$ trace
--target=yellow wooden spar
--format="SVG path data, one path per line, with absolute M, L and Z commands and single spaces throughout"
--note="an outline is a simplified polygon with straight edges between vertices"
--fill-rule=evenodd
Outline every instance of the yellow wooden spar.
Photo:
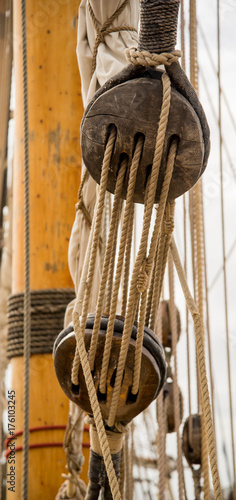
M 30 252 L 31 280 L 30 287 L 32 291 L 73 287 L 67 264 L 68 241 L 74 216 L 74 208 L 80 178 L 79 135 L 79 126 L 83 111 L 80 90 L 80 81 L 75 50 L 76 45 L 77 15 L 78 1 L 53 0 L 49 2 L 28 0 L 26 4 L 27 20 L 29 138 L 30 190 Z M 15 100 L 15 137 L 13 187 L 14 208 L 13 219 L 13 278 L 12 293 L 16 294 L 24 291 L 24 200 L 23 99 L 22 88 L 23 84 L 21 22 L 21 4 L 19 0 L 14 5 L 14 68 L 16 93 Z M 32 354 L 30 362 L 30 428 L 66 425 L 68 416 L 68 402 L 57 382 L 51 354 Z M 49 444 L 49 446 L 29 449 L 29 486 L 28 495 L 32 500 L 54 498 L 62 481 L 61 473 L 65 472 L 65 455 L 62 446 L 56 447 L 49 443 L 63 443 L 64 429 L 47 429 L 30 432 L 30 444 Z M 15 391 L 16 407 L 15 432 L 23 429 L 23 356 L 16 356 L 11 359 L 11 389 Z M 16 463 L 15 492 L 7 491 L 7 498 L 21 499 L 22 489 L 22 450 L 15 452 Z M 22 448 L 22 434 L 15 441 L 16 448 Z M 88 477 L 84 468 L 84 477 Z

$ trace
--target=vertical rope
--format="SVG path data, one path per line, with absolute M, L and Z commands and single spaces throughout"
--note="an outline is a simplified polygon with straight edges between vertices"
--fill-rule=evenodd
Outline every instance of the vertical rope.
M 196 217 L 196 240 L 197 252 L 196 256 L 197 272 L 197 288 L 198 292 L 197 299 L 197 303 L 200 314 L 202 320 L 202 324 L 204 324 L 204 312 L 203 308 L 204 294 L 203 292 L 204 288 L 204 263 L 203 240 L 203 218 L 201 196 L 201 182 L 200 180 L 194 188 Z M 197 56 L 197 35 L 196 4 L 196 0 L 190 0 L 190 78 L 194 88 L 198 93 L 198 79 Z M 206 500 L 210 500 L 209 466 L 208 465 L 208 453 L 206 436 L 205 417 L 203 411 L 202 420 L 202 468 L 204 479 L 204 497 Z M 205 340 L 205 334 L 204 329 L 202 330 L 203 336 L 203 347 Z
M 30 199 L 29 186 L 30 182 L 29 177 L 29 155 L 28 132 L 28 91 L 27 68 L 27 39 L 26 16 L 26 1 L 22 0 L 21 3 L 22 29 L 22 44 L 23 66 L 23 91 L 24 113 L 24 176 L 25 192 L 24 196 L 25 214 L 25 252 L 24 256 L 25 262 L 25 284 L 24 307 L 24 405 L 23 403 L 24 413 L 23 440 L 23 468 L 22 491 L 22 496 L 23 500 L 27 500 L 28 496 L 28 472 L 29 450 L 29 395 L 30 373 L 30 330 L 31 326 L 30 309 Z
M 194 322 L 196 342 L 197 359 L 198 363 L 200 383 L 202 398 L 202 405 L 205 421 L 209 455 L 212 477 L 215 500 L 222 500 L 222 496 L 217 461 L 215 438 L 211 412 L 210 398 L 209 393 L 206 369 L 206 365 L 202 329 L 203 329 L 201 316 L 191 295 L 188 286 L 178 252 L 178 251 L 173 238 L 172 237 L 171 248 L 171 252 L 185 298 L 188 307 Z
M 192 439 L 190 438 L 192 431 L 192 416 L 191 393 L 191 380 L 190 357 L 190 349 L 189 326 L 189 313 L 188 308 L 186 303 L 186 331 L 187 353 L 187 360 L 188 382 L 188 397 L 189 419 L 189 438 Z M 184 269 L 186 277 L 187 277 L 187 231 L 186 208 L 186 197 L 184 194 L 183 201 L 184 224 Z
M 221 207 L 221 216 L 222 238 L 223 264 L 224 290 L 225 314 L 226 341 L 227 345 L 227 359 L 228 381 L 229 394 L 230 414 L 231 439 L 233 466 L 233 473 L 234 481 L 233 490 L 234 500 L 236 499 L 236 468 L 235 453 L 234 434 L 233 411 L 232 394 L 231 371 L 229 336 L 228 308 L 227 287 L 226 255 L 225 242 L 225 226 L 224 203 L 223 174 L 222 138 L 222 126 L 221 103 L 221 65 L 220 30 L 220 2 L 217 0 L 217 38 L 218 60 L 218 97 L 219 119 L 219 145 L 220 163 Z
M 179 500 L 182 500 L 183 496 L 183 491 L 184 487 L 183 482 L 182 454 L 179 430 L 180 424 L 180 402 L 179 398 L 178 375 L 177 350 L 177 309 L 174 302 L 174 284 L 173 261 L 170 254 L 168 263 L 169 275 L 169 289 L 170 297 L 169 301 L 170 315 L 170 319 L 172 335 L 172 353 L 174 360 L 174 367 L 173 388 L 174 410 L 175 430 L 176 434 L 177 446 L 177 462 L 178 480 L 179 496 Z
M 91 341 L 90 346 L 90 351 L 89 355 L 91 371 L 94 369 L 94 362 L 96 354 L 98 335 L 99 332 L 105 293 L 106 285 L 109 269 L 110 264 L 115 264 L 111 262 L 112 260 L 114 248 L 114 241 L 116 241 L 117 235 L 118 225 L 120 213 L 119 210 L 120 200 L 123 183 L 127 165 L 127 160 L 123 161 L 118 175 L 114 197 L 114 201 L 107 244 L 105 253 L 104 262 L 97 303 L 95 319 Z
M 165 491 L 166 471 L 165 448 L 166 432 L 166 428 L 164 416 L 163 391 L 157 399 L 157 411 L 158 433 L 157 439 L 158 455 L 158 467 L 159 471 L 158 494 L 158 500 L 165 500 Z M 157 336 L 162 344 L 162 320 L 161 309 L 160 305 L 159 305 L 155 331 L 157 332 Z
M 93 282 L 95 265 L 96 263 L 97 251 L 100 234 L 104 204 L 110 161 L 116 136 L 116 129 L 113 128 L 108 139 L 104 155 L 100 184 L 96 213 L 94 215 L 95 221 L 93 238 L 87 276 L 84 296 L 82 302 L 82 316 L 81 313 L 81 302 L 80 304 L 81 297 L 77 297 L 74 309 L 74 313 L 76 313 L 79 319 L 79 325 L 80 333 L 84 334 L 87 318 L 90 296 Z M 75 328 L 76 348 L 72 369 L 72 381 L 76 386 L 78 383 L 78 370 L 80 357 L 79 356 L 79 334 L 78 329 Z
M 127 233 L 132 213 L 133 198 L 136 180 L 137 171 L 141 156 L 143 144 L 143 139 L 139 137 L 135 150 L 130 172 L 127 194 L 127 198 L 125 207 L 124 216 L 121 232 L 119 251 L 117 262 L 115 279 L 112 292 L 110 312 L 104 348 L 102 366 L 100 380 L 100 391 L 104 394 L 106 391 L 106 382 L 111 348 L 112 342 L 113 330 L 117 307 L 118 294 L 120 286 L 126 244 L 127 238 Z

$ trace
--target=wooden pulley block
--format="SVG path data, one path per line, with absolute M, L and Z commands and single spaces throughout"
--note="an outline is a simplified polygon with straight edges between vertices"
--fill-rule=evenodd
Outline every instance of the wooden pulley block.
M 201 465 L 201 415 L 195 414 L 187 418 L 184 425 L 183 432 L 182 444 L 183 452 L 187 461 L 191 465 Z M 190 417 L 191 419 L 191 430 L 191 434 L 190 431 Z
M 171 348 L 172 346 L 172 334 L 170 317 L 169 302 L 170 301 L 163 300 L 165 301 L 161 301 L 161 305 L 162 327 L 162 343 L 163 347 L 167 348 L 165 347 Z M 181 326 L 180 315 L 179 311 L 175 305 L 175 307 L 177 318 L 177 333 L 178 341 L 180 336 L 181 330 Z
M 133 373 L 137 328 L 133 326 L 125 367 L 116 417 L 116 421 L 126 423 L 131 420 L 142 411 L 156 398 L 164 383 L 166 371 L 166 366 L 163 348 L 155 335 L 150 329 L 145 327 L 142 354 L 141 370 L 139 392 L 134 396 L 131 392 L 133 377 Z M 54 344 L 54 364 L 57 377 L 62 388 L 68 398 L 89 414 L 92 413 L 86 384 L 81 365 L 78 373 L 79 385 L 73 386 L 71 379 L 71 370 L 75 352 L 76 342 L 72 324 L 66 329 L 60 333 Z M 124 318 L 117 316 L 115 321 L 110 358 L 107 377 L 107 387 L 106 394 L 100 394 L 99 387 L 105 339 L 108 322 L 109 318 L 104 316 L 101 321 L 94 367 L 92 374 L 100 405 L 102 415 L 104 419 L 108 418 L 111 400 L 116 374 L 124 324 Z M 95 315 L 89 314 L 87 320 L 85 334 L 85 342 L 86 350 L 89 351 Z
M 161 79 L 162 71 L 138 66 L 134 67 L 130 65 L 99 89 L 85 111 L 81 126 L 81 143 L 83 160 L 92 177 L 99 183 L 104 152 L 111 125 L 115 126 L 117 134 L 112 156 L 107 189 L 113 194 L 121 160 L 125 155 L 128 160 L 127 172 L 122 193 L 124 199 L 126 195 L 130 168 L 135 145 L 138 136 L 142 135 L 144 140 L 143 149 L 137 175 L 135 190 L 134 201 L 138 203 L 144 203 L 144 195 L 153 160 L 154 151 L 162 102 L 163 89 Z M 197 181 L 203 171 L 204 143 L 201 125 L 197 115 L 190 103 L 172 84 L 171 89 L 171 102 L 160 172 L 157 185 L 155 202 L 159 201 L 170 143 L 173 138 L 178 138 L 178 145 L 174 168 L 173 176 L 171 181 L 168 199 L 173 200 L 191 188 Z
M 164 383 L 163 390 L 163 396 L 164 404 L 166 412 L 166 417 L 167 433 L 171 433 L 175 431 L 175 423 L 174 400 L 174 386 L 173 381 L 169 381 Z M 183 397 L 180 389 L 178 386 L 179 402 L 179 420 L 181 424 L 183 417 Z

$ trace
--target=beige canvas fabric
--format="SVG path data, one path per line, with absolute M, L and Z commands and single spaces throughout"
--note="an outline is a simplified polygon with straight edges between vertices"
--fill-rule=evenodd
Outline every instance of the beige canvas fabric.
M 91 74 L 92 70 L 92 58 L 94 46 L 96 38 L 96 31 L 89 13 L 87 0 L 82 0 L 79 9 L 77 54 L 82 86 L 82 95 L 84 106 L 88 104 L 97 89 L 105 83 L 110 78 L 120 71 L 127 63 L 124 52 L 126 48 L 137 45 L 137 33 L 133 31 L 126 31 L 116 32 L 106 35 L 104 43 L 99 44 L 96 60 L 96 68 L 93 75 Z M 77 211 L 70 238 L 68 259 L 70 271 L 75 286 L 76 294 L 79 288 L 81 273 L 85 255 L 90 229 L 81 212 Z M 91 7 L 98 22 L 100 27 L 122 4 L 124 0 L 90 0 Z M 130 0 L 127 5 L 118 17 L 113 22 L 111 27 L 128 25 L 138 29 L 139 0 Z M 86 207 L 92 216 L 96 195 L 96 184 L 90 176 L 83 189 L 83 197 Z M 97 292 L 97 285 L 92 296 L 91 311 L 95 308 Z M 100 266 L 98 261 L 96 268 L 95 284 L 99 283 Z M 71 320 L 71 316 L 73 305 L 67 309 L 66 324 Z

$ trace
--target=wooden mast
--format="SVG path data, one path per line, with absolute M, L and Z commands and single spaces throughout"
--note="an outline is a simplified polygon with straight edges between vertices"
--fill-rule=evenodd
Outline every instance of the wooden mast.
M 73 288 L 67 264 L 68 243 L 74 216 L 74 209 L 80 178 L 79 133 L 80 121 L 83 113 L 79 75 L 76 57 L 77 14 L 78 4 L 75 0 L 49 0 L 45 2 L 38 0 L 27 0 L 26 4 L 27 20 L 28 86 L 30 176 L 30 229 L 31 291 L 64 288 Z M 21 17 L 21 4 L 19 0 L 14 5 L 14 63 L 15 85 L 15 140 L 13 186 L 13 274 L 12 293 L 17 294 L 24 291 L 24 204 L 23 115 L 22 92 L 23 77 L 22 70 L 22 44 L 20 23 Z M 52 354 L 32 354 L 30 365 L 30 428 L 49 426 L 66 425 L 68 416 L 68 401 L 58 384 L 54 371 Z M 61 473 L 65 471 L 65 455 L 62 447 L 48 446 L 29 450 L 29 498 L 50 500 L 54 498 L 62 482 Z M 12 356 L 11 361 L 11 390 L 15 391 L 16 408 L 15 421 L 15 433 L 23 428 L 23 356 Z M 30 444 L 63 442 L 64 430 L 53 429 L 30 432 Z M 16 469 L 15 480 L 15 492 L 7 491 L 7 498 L 21 499 L 22 487 L 22 450 L 15 452 Z M 16 449 L 22 446 L 22 435 L 15 442 Z M 86 467 L 85 467 L 82 479 L 86 479 Z

